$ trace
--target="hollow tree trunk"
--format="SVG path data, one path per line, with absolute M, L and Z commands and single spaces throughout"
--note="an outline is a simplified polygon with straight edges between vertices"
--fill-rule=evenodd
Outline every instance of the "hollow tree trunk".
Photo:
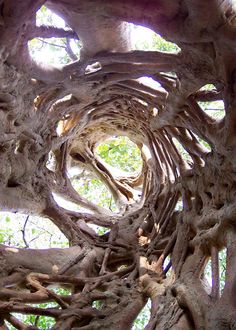
M 39 250 L 0 246 L 0 329 L 7 329 L 6 320 L 19 329 L 39 329 L 36 325 L 31 327 L 23 325 L 12 313 L 43 315 L 56 318 L 53 329 L 107 329 L 118 330 L 129 329 L 147 301 L 151 298 L 151 317 L 145 329 L 211 330 L 236 329 L 235 296 L 236 285 L 235 268 L 236 235 L 235 230 L 236 205 L 235 146 L 235 10 L 230 1 L 188 1 L 80 0 L 22 1 L 0 0 L 0 201 L 1 210 L 39 215 L 50 218 L 69 240 L 70 248 Z M 121 178 L 113 175 L 96 155 L 95 148 L 97 143 L 114 134 L 127 136 L 141 148 L 144 163 L 142 171 L 136 178 Z M 81 38 L 81 59 L 63 66 L 42 66 L 30 58 L 27 46 L 29 40 L 39 36 L 50 37 Z M 89 202 L 75 191 L 68 175 L 70 167 L 88 169 L 101 179 L 111 191 L 120 210 L 117 214 Z M 181 51 L 174 53 L 134 50 L 130 38 L 130 27 L 129 23 L 145 25 L 180 47 Z M 62 17 L 71 30 L 35 25 L 36 12 L 43 4 Z M 224 101 L 224 119 L 215 119 L 204 110 L 202 102 Z M 222 294 L 219 285 L 219 250 L 227 249 L 226 279 Z M 56 203 L 54 193 L 89 210 L 88 213 L 67 210 Z M 72 289 L 70 295 L 58 295 L 51 288 L 52 284 Z M 59 308 L 39 308 L 29 304 L 54 301 Z M 109 229 L 108 233 L 99 236 L 88 224 L 95 224 Z M 204 276 L 204 270 L 209 259 L 212 265 L 211 285 Z M 160 84 L 149 87 L 137 79 L 148 76 Z M 135 187 L 143 185 L 139 202 L 134 201 Z M 48 168 L 49 154 L 54 160 L 53 170 Z M 213 84 L 214 88 L 200 90 L 207 84 Z M 144 145 L 149 150 L 149 157 L 143 150 Z

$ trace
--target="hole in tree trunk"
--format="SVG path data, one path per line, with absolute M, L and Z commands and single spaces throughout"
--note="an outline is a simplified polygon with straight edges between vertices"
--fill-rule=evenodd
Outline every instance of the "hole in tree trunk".
M 9 180 L 7 184 L 7 187 L 11 187 L 14 188 L 19 186 L 21 185 L 13 180 Z
M 198 101 L 198 104 L 209 117 L 215 120 L 220 120 L 224 118 L 225 114 L 225 110 L 224 103 L 222 100 L 222 96 L 215 86 L 211 84 L 208 84 L 204 86 L 196 93 L 202 100 L 203 101 Z

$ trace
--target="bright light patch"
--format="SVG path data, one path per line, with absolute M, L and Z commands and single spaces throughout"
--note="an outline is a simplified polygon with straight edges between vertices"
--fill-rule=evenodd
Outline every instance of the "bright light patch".
M 59 28 L 65 28 L 66 26 L 65 22 L 62 18 L 51 11 L 51 10 L 44 6 L 42 6 L 38 11 L 36 14 L 36 26 L 45 25 L 53 26 Z
M 134 47 L 136 48 L 135 46 L 139 45 L 140 41 L 141 42 L 145 43 L 145 45 L 151 45 L 152 43 L 153 36 L 154 32 L 150 29 L 145 27 L 132 24 L 130 24 L 131 28 L 131 39 Z
M 142 151 L 146 158 L 146 162 L 147 161 L 152 158 L 149 148 L 145 145 L 143 145 L 142 150 Z
M 131 24 L 131 37 L 132 43 L 133 48 L 139 50 L 160 51 L 165 52 L 176 53 L 180 51 L 180 48 L 175 44 L 166 40 L 161 36 L 150 29 L 142 26 Z
M 161 85 L 160 84 L 160 83 L 149 77 L 142 77 L 137 80 L 147 86 L 160 91 L 165 92 L 166 92 L 164 88 L 163 89 Z

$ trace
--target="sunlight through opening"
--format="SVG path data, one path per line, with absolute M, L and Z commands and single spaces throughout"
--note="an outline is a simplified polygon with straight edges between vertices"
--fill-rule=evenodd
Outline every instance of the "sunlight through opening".
M 135 143 L 132 142 L 128 137 L 124 136 L 115 136 L 103 142 L 96 147 L 95 154 L 99 156 L 110 168 L 115 176 L 121 176 L 125 174 L 137 174 L 141 171 L 143 163 L 140 150 Z
M 131 24 L 131 39 L 133 43 L 133 47 L 138 50 L 158 50 L 164 52 L 176 53 L 180 51 L 181 49 L 175 44 L 166 40 L 163 38 L 158 34 L 157 34 L 149 28 L 138 25 Z
M 134 322 L 132 329 L 133 330 L 143 330 L 148 323 L 148 322 L 150 318 L 151 312 L 151 298 L 150 300 L 149 298 L 147 303 L 141 311 L 138 316 Z
M 37 63 L 46 64 L 66 64 L 76 59 L 79 59 L 80 55 L 81 44 L 79 40 L 74 39 L 70 38 L 43 38 L 35 38 L 29 41 L 28 44 L 29 52 L 31 56 Z M 65 30 L 70 30 L 70 28 L 66 25 L 64 20 L 49 9 L 45 6 L 42 6 L 38 11 L 36 17 L 36 25 L 39 26 L 52 27 L 61 28 Z
M 225 109 L 223 100 L 217 100 L 213 101 L 199 101 L 198 103 L 205 113 L 212 118 L 217 120 L 221 120 L 225 115 Z M 211 91 L 216 94 L 217 94 L 217 88 L 212 84 L 207 84 L 200 89 L 199 92 L 206 92 Z
M 46 218 L 42 218 L 38 216 L 30 216 L 18 213 L 6 212 L 0 212 L 0 243 L 17 247 L 22 248 L 48 248 L 59 247 L 63 248 L 69 246 L 68 240 L 56 226 L 50 220 Z
M 226 247 L 219 252 L 219 270 L 220 288 L 220 295 L 222 294 L 225 284 L 226 265 Z M 207 292 L 207 286 L 209 286 L 209 288 L 212 288 L 212 279 L 211 262 L 211 258 L 210 258 L 206 266 L 204 271 L 205 283 L 202 284 Z
M 71 180 L 71 182 L 76 191 L 83 197 L 87 199 L 89 201 L 95 204 L 111 211 L 114 212 L 118 211 L 118 210 L 113 197 L 111 193 L 104 183 L 100 180 L 90 173 L 86 172 L 84 172 L 79 176 L 74 176 Z

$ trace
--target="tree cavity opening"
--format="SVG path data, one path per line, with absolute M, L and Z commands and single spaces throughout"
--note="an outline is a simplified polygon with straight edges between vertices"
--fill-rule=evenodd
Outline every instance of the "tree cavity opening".
M 44 64 L 66 64 L 72 61 L 78 60 L 80 57 L 81 42 L 76 37 L 62 18 L 43 5 L 37 12 L 36 17 L 36 26 L 41 28 L 45 32 L 41 34 L 45 37 L 32 36 L 32 39 L 28 41 L 28 46 L 30 57 L 38 63 Z M 59 34 L 51 38 L 49 31 L 50 28 L 58 29 L 62 29 L 68 32 L 68 36 L 62 37 L 61 38 Z
M 31 216 L 24 214 L 9 212 L 0 212 L 0 244 L 6 244 L 4 245 L 14 246 L 18 248 L 32 248 L 36 249 L 49 248 L 53 248 L 57 247 L 64 248 L 69 246 L 69 242 L 62 232 L 53 224 L 51 220 L 37 216 Z
M 198 104 L 206 114 L 210 117 L 215 120 L 220 120 L 224 118 L 225 116 L 225 108 L 223 100 L 221 99 L 220 92 L 216 87 L 215 85 L 211 84 L 206 84 L 197 92 Z
M 132 24 L 131 25 L 131 38 L 133 45 L 134 49 L 141 50 L 155 50 L 172 53 L 177 53 L 181 50 L 178 46 L 178 45 L 163 38 L 161 35 L 157 34 L 152 30 L 146 27 L 138 25 Z
M 226 248 L 225 248 L 220 251 L 219 252 L 218 258 L 219 276 L 219 292 L 220 296 L 221 296 L 225 286 L 226 268 Z M 203 285 L 208 294 L 211 294 L 212 288 L 214 284 L 214 277 L 212 273 L 212 260 L 211 257 L 205 267 L 204 274 L 204 280 Z
M 118 135 L 110 137 L 97 144 L 91 141 L 90 150 L 91 154 L 85 152 L 82 156 L 74 151 L 70 154 L 72 158 L 73 162 L 72 168 L 69 170 L 70 178 L 72 185 L 79 195 L 87 201 L 85 204 L 92 205 L 99 207 L 98 211 L 119 212 L 123 210 L 126 206 L 131 205 L 139 200 L 142 194 L 143 176 L 143 163 L 141 149 L 142 145 L 138 146 L 127 137 Z M 86 205 L 84 205 L 86 210 Z
M 151 313 L 151 299 L 148 299 L 147 303 L 146 304 L 141 311 L 135 320 L 133 324 L 132 330 L 139 329 L 144 329 L 145 327 L 148 323 L 150 319 Z
M 124 136 L 115 136 L 108 139 L 101 143 L 96 147 L 95 154 L 100 157 L 103 161 L 111 169 L 113 176 L 121 176 L 126 173 L 127 175 L 134 174 L 141 172 L 143 163 L 140 150 L 136 144 L 131 141 L 128 137 Z
M 76 191 L 83 197 L 87 199 L 88 201 L 113 212 L 117 212 L 118 210 L 114 199 L 111 193 L 104 183 L 99 179 L 91 173 L 87 171 L 82 171 L 78 176 L 74 176 L 71 182 Z

